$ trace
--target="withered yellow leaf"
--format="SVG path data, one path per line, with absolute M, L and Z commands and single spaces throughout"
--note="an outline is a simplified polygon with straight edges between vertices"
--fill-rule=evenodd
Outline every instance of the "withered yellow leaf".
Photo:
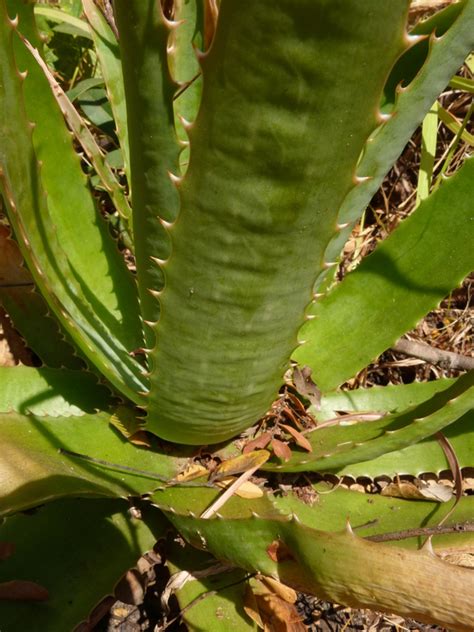
M 263 497 L 264 493 L 262 489 L 253 483 L 249 481 L 244 481 L 240 486 L 234 493 L 238 496 L 249 499 L 253 499 Z M 237 478 L 229 476 L 216 482 L 216 485 L 224 489 L 230 486 Z
M 184 470 L 175 477 L 175 481 L 184 482 L 193 480 L 209 474 L 209 471 L 202 465 L 198 463 L 189 463 Z
M 241 473 L 262 465 L 267 461 L 270 456 L 270 452 L 266 450 L 255 450 L 225 461 L 218 465 L 214 473 L 212 478 L 222 478 Z
M 120 433 L 128 439 L 140 431 L 145 430 L 145 423 L 143 419 L 137 416 L 136 412 L 132 409 L 126 406 L 118 406 L 110 418 L 109 423 L 113 426 L 118 429 Z

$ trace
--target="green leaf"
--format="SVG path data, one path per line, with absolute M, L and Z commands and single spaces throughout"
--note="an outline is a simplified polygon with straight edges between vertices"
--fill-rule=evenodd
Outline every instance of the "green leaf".
M 337 286 L 314 305 L 311 310 L 314 319 L 305 324 L 299 336 L 307 342 L 292 355 L 300 364 L 311 366 L 316 383 L 323 391 L 330 390 L 352 376 L 414 326 L 425 314 L 436 306 L 474 267 L 474 224 L 472 220 L 472 183 L 474 176 L 474 159 L 467 160 L 459 170 L 417 208 L 386 240 Z
M 437 145 L 438 133 L 438 113 L 439 105 L 437 100 L 425 117 L 422 124 L 422 141 L 420 161 L 416 200 L 417 205 L 429 196 L 432 180 Z
M 341 532 L 349 521 L 356 534 L 363 538 L 387 533 L 404 532 L 422 527 L 437 527 L 453 505 L 430 501 L 421 502 L 372 494 L 365 494 L 340 488 L 329 491 L 322 485 L 316 485 L 314 489 L 324 492 L 316 495 L 316 499 L 313 505 L 305 504 L 292 493 L 275 499 L 275 505 L 283 514 L 296 514 L 303 525 L 330 532 Z M 474 532 L 463 532 L 459 529 L 449 533 L 437 535 L 433 538 L 433 546 L 437 552 L 449 549 L 458 550 L 467 549 L 474 541 Z M 460 500 L 444 525 L 448 528 L 471 521 L 474 509 L 474 498 L 464 496 Z M 425 541 L 426 537 L 415 536 L 391 541 L 391 546 L 414 549 L 418 549 Z
M 405 409 L 421 403 L 437 392 L 444 390 L 454 383 L 450 378 L 431 382 L 361 389 L 326 394 L 322 399 L 320 411 L 310 410 L 320 423 L 337 416 L 336 411 L 344 411 L 401 412 Z M 355 478 L 360 476 L 372 478 L 383 475 L 393 477 L 398 474 L 405 474 L 417 476 L 424 472 L 438 473 L 449 468 L 446 456 L 438 440 L 434 437 L 430 437 L 415 444 L 359 464 L 355 463 L 342 468 L 336 472 L 341 476 L 347 475 Z M 461 468 L 472 466 L 474 450 L 474 435 L 471 430 L 474 419 L 474 411 L 471 410 L 456 421 L 443 429 L 443 433 L 452 445 Z
M 85 412 L 91 413 L 98 409 L 106 407 L 110 404 L 112 400 L 110 391 L 106 387 L 99 385 L 95 376 L 84 371 L 69 371 L 65 369 L 45 368 L 37 368 L 22 366 L 16 367 L 0 367 L 0 412 L 5 413 L 12 411 L 25 414 L 30 413 L 37 416 L 78 416 Z
M 181 116 L 190 124 L 196 119 L 202 95 L 202 79 L 200 67 L 194 47 L 203 51 L 204 45 L 203 39 L 204 21 L 204 13 L 209 9 L 204 9 L 201 3 L 194 0 L 178 0 L 174 5 L 174 20 L 179 23 L 172 33 L 170 43 L 173 47 L 173 51 L 169 57 L 171 74 L 176 82 L 181 86 L 175 96 L 174 104 L 175 122 L 178 136 L 181 141 L 188 142 L 188 136 L 183 124 Z M 185 147 L 180 155 L 181 173 L 185 173 L 189 162 L 189 147 Z
M 50 500 L 71 496 L 115 497 L 126 498 L 149 492 L 175 476 L 191 453 L 181 450 L 172 455 L 167 454 L 165 449 L 155 442 L 150 449 L 141 449 L 131 444 L 109 425 L 110 414 L 100 413 L 93 415 L 86 414 L 79 417 L 40 417 L 15 413 L 0 414 L 0 442 L 2 446 L 2 457 L 0 461 L 0 487 L 2 491 L 0 502 L 0 515 L 11 514 L 43 503 Z M 108 461 L 108 465 L 95 463 L 60 451 L 65 450 Z
M 83 80 L 74 85 L 75 86 L 66 93 L 70 101 L 73 102 L 77 99 L 83 96 L 90 88 L 104 85 L 104 79 L 100 77 L 92 77 Z
M 147 408 L 149 430 L 166 439 L 183 443 L 221 442 L 252 424 L 266 411 L 277 394 L 297 338 L 327 244 L 336 230 L 337 210 L 348 191 L 358 186 L 353 179 L 359 155 L 369 135 L 377 124 L 376 112 L 387 73 L 405 46 L 402 39 L 407 3 L 283 1 L 228 0 L 222 4 L 216 34 L 210 50 L 201 60 L 204 87 L 200 113 L 190 132 L 191 162 L 185 177 L 178 185 L 181 199 L 180 215 L 169 231 L 172 247 L 168 261 L 160 263 L 167 282 L 159 298 L 162 312 L 156 328 L 158 346 L 149 354 L 152 363 L 150 399 Z
M 185 570 L 191 574 L 190 579 L 175 593 L 180 607 L 183 612 L 182 618 L 190 630 L 211 630 L 215 632 L 226 632 L 233 630 L 244 632 L 257 629 L 256 624 L 245 614 L 242 605 L 247 584 L 245 580 L 247 573 L 239 569 L 229 569 L 225 572 L 215 573 L 213 569 L 218 570 L 219 565 L 213 557 L 188 545 L 175 544 L 166 550 L 167 560 L 167 565 L 172 575 Z
M 25 266 L 20 252 L 16 243 L 10 237 L 10 233 L 6 226 L 0 226 L 0 301 L 12 320 L 15 327 L 25 340 L 27 344 L 47 366 L 81 369 L 86 365 L 77 352 L 64 336 L 64 332 L 60 331 L 58 323 L 50 313 L 47 305 L 43 298 L 36 289 L 33 279 Z
M 142 345 L 137 298 L 133 280 L 116 245 L 108 233 L 106 224 L 97 214 L 94 203 L 82 174 L 79 161 L 44 76 L 22 43 L 13 32 L 3 2 L 0 9 L 2 79 L 1 83 L 0 104 L 2 109 L 0 162 L 3 170 L 2 183 L 10 221 L 36 283 L 61 323 L 91 362 L 97 366 L 119 390 L 135 400 L 141 399 L 138 393 L 146 389 L 143 368 L 129 353 Z M 11 45 L 12 36 L 17 44 L 16 53 L 22 57 L 21 67 L 30 71 L 25 81 L 19 76 Z M 31 137 L 30 115 L 37 123 L 33 136 L 34 148 Z M 27 113 L 24 108 L 23 92 L 29 106 Z M 81 228 L 81 240 L 76 239 L 78 224 Z M 41 176 L 37 158 L 42 160 Z M 74 199 L 75 204 L 67 204 L 67 199 Z M 57 164 L 62 164 L 62 170 L 58 172 Z
M 421 122 L 433 103 L 449 82 L 474 46 L 474 3 L 470 0 L 466 0 L 448 7 L 441 17 L 428 21 L 422 31 L 430 33 L 439 28 L 442 35 L 436 38 L 432 36 L 429 40 L 429 51 L 425 62 L 420 68 L 418 64 L 409 63 L 406 68 L 402 65 L 402 74 L 396 73 L 396 84 L 404 80 L 397 91 L 395 106 L 388 119 L 376 130 L 367 143 L 363 154 L 357 168 L 357 176 L 368 179 L 348 193 L 340 209 L 338 220 L 341 224 L 347 223 L 347 227 L 340 232 L 332 241 L 326 252 L 326 261 L 336 261 L 349 235 L 353 225 L 381 184 L 384 177 L 403 150 L 415 129 Z M 318 287 L 324 279 L 323 274 L 318 281 Z M 420 60 L 425 58 L 423 52 Z M 413 79 L 413 68 L 416 73 Z
M 292 515 L 279 514 L 277 507 L 266 499 L 242 502 L 232 497 L 220 511 L 220 516 L 208 520 L 196 517 L 214 500 L 212 490 L 186 489 L 158 491 L 153 497 L 154 504 L 161 508 L 183 536 L 194 545 L 211 553 L 218 559 L 251 571 L 257 571 L 280 580 L 299 591 L 314 594 L 321 598 L 350 606 L 376 608 L 449 627 L 456 626 L 468 628 L 472 621 L 470 604 L 474 598 L 474 577 L 470 569 L 458 567 L 444 562 L 426 551 L 414 551 L 403 548 L 369 542 L 348 531 L 330 533 L 302 524 L 297 513 Z M 347 578 L 348 568 L 351 568 L 351 582 Z M 360 495 L 361 502 L 367 502 L 366 497 Z M 446 593 L 446 584 L 451 587 Z
M 0 540 L 14 543 L 15 551 L 9 559 L 2 561 L 0 568 L 0 582 L 15 579 L 35 580 L 49 591 L 49 600 L 41 603 L 0 601 L 0 616 L 3 632 L 17 632 L 24 629 L 33 632 L 71 630 L 82 621 L 87 620 L 90 612 L 104 597 L 113 593 L 114 586 L 125 572 L 134 565 L 143 552 L 152 549 L 157 539 L 165 535 L 170 525 L 159 512 L 150 508 L 143 512 L 143 520 L 133 519 L 127 512 L 127 503 L 115 500 L 80 500 L 74 499 L 55 502 L 40 508 L 31 514 L 18 515 L 8 519 L 0 529 Z
M 64 117 L 75 137 L 82 147 L 85 153 L 90 160 L 104 188 L 108 192 L 116 210 L 126 222 L 127 228 L 131 219 L 131 210 L 127 198 L 121 185 L 105 159 L 103 153 L 93 135 L 47 66 L 37 51 L 29 43 L 25 42 L 29 50 L 43 71 Z
M 120 35 L 120 43 L 127 108 L 127 118 L 130 137 L 131 183 L 133 198 L 133 226 L 138 284 L 142 315 L 145 322 L 158 320 L 159 304 L 151 292 L 162 290 L 164 280 L 162 272 L 153 257 L 164 259 L 169 255 L 169 238 L 158 217 L 170 223 L 176 219 L 179 205 L 178 195 L 168 173 L 178 174 L 179 145 L 175 130 L 173 107 L 173 96 L 177 87 L 171 79 L 168 67 L 167 47 L 170 31 L 162 14 L 162 5 L 154 0 L 117 0 L 114 4 L 117 25 Z M 155 344 L 154 334 L 148 327 L 145 332 L 148 348 Z
M 306 436 L 310 441 L 314 452 L 293 451 L 291 459 L 284 464 L 267 462 L 264 467 L 269 470 L 300 471 L 310 470 L 315 471 L 339 470 L 345 466 L 371 460 L 385 454 L 384 463 L 389 471 L 397 473 L 397 454 L 387 455 L 412 445 L 436 433 L 471 411 L 474 391 L 474 371 L 460 377 L 452 385 L 413 407 L 387 416 L 375 421 L 361 422 L 346 426 L 336 425 L 316 430 Z M 429 460 L 424 471 L 431 471 Z M 423 447 L 419 458 L 423 459 Z M 415 469 L 418 465 L 415 461 L 412 465 Z M 372 463 L 366 468 L 370 471 Z
M 83 5 L 85 14 L 89 23 L 102 74 L 104 79 L 110 104 L 113 112 L 117 135 L 124 160 L 124 167 L 128 182 L 131 183 L 130 160 L 125 97 L 119 46 L 115 36 L 100 10 L 92 0 L 84 0 Z
M 35 4 L 35 14 L 46 18 L 50 21 L 61 24 L 63 23 L 72 26 L 75 30 L 75 34 L 88 39 L 92 39 L 92 37 L 87 24 L 82 20 L 60 9 L 39 4 Z

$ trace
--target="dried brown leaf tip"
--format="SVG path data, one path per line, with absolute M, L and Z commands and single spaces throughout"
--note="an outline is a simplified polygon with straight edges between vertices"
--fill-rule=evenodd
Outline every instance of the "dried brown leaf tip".
M 432 481 L 427 482 L 417 478 L 414 482 L 404 481 L 397 477 L 395 482 L 390 483 L 381 491 L 381 495 L 416 500 L 428 500 L 440 502 L 447 502 L 451 500 L 453 496 L 453 492 L 452 488 L 446 486 Z
M 268 555 L 272 561 L 277 562 L 282 562 L 288 560 L 294 559 L 292 554 L 288 546 L 281 540 L 274 540 L 266 549 Z
M 297 391 L 305 398 L 308 399 L 319 411 L 321 400 L 321 392 L 314 382 L 311 377 L 312 371 L 309 367 L 305 366 L 301 369 L 296 366 L 293 371 L 293 382 Z
M 292 452 L 288 444 L 277 439 L 273 439 L 271 445 L 275 456 L 282 460 L 287 461 L 291 458 Z
M 311 453 L 313 447 L 303 433 L 315 425 L 314 419 L 309 415 L 300 399 L 286 387 L 283 392 L 260 422 L 257 431 L 258 435 L 247 441 L 243 448 L 243 454 L 258 449 L 272 450 L 275 456 L 286 461 L 292 456 L 291 445 L 295 444 L 299 447 Z
M 249 581 L 244 600 L 244 610 L 260 628 L 267 632 L 302 632 L 306 629 L 296 608 L 295 604 L 297 596 L 294 590 L 271 578 L 260 576 Z
M 17 601 L 46 601 L 49 597 L 48 591 L 42 586 L 34 582 L 21 580 L 13 580 L 6 582 L 0 583 L 0 600 Z

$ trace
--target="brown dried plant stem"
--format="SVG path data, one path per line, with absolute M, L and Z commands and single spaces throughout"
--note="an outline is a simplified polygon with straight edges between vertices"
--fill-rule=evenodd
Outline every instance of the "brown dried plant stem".
M 404 339 L 400 339 L 393 345 L 392 349 L 407 355 L 416 357 L 432 364 L 443 365 L 452 369 L 463 370 L 470 370 L 474 369 L 474 358 L 460 354 L 435 348 L 425 343 Z

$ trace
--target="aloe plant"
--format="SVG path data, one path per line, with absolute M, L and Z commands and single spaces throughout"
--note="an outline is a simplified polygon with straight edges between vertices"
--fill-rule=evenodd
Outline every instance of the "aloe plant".
M 291 495 L 280 497 L 266 486 L 258 499 L 232 495 L 217 508 L 219 474 L 190 481 L 179 476 L 194 460 L 200 445 L 224 462 L 223 472 L 317 472 L 370 477 L 440 472 L 450 465 L 435 435 L 443 429 L 461 467 L 472 467 L 474 375 L 425 384 L 343 392 L 335 389 L 382 352 L 457 286 L 473 267 L 472 158 L 421 202 L 413 214 L 354 271 L 331 290 L 331 273 L 349 233 L 405 144 L 469 53 L 474 40 L 474 1 L 463 0 L 425 22 L 417 34 L 405 30 L 409 1 L 382 3 L 377 0 L 221 0 L 217 21 L 215 2 L 118 0 L 113 4 L 118 35 L 91 0 L 82 0 L 87 21 L 75 19 L 74 26 L 93 40 L 115 120 L 130 189 L 124 192 L 96 142 L 43 61 L 32 5 L 16 0 L 0 0 L 0 183 L 11 232 L 0 226 L 0 297 L 13 322 L 44 365 L 0 369 L 1 541 L 15 543 L 15 553 L 3 545 L 0 575 L 1 631 L 68 629 L 81 622 L 141 554 L 172 529 L 198 550 L 168 551 L 171 570 L 189 570 L 193 580 L 176 592 L 182 608 L 211 587 L 213 594 L 189 607 L 183 616 L 190 629 L 255 629 L 241 606 L 249 574 L 261 573 L 302 591 L 344 604 L 374 608 L 466 630 L 473 628 L 474 577 L 471 570 L 441 560 L 446 551 L 472 549 L 472 531 L 452 533 L 472 518 L 472 498 L 461 498 L 450 515 L 442 503 L 378 497 L 338 489 L 311 506 Z M 342 410 L 383 412 L 383 417 L 346 426 L 329 424 L 306 435 L 306 450 L 295 445 L 287 462 L 262 449 L 241 457 L 238 435 L 257 423 L 277 398 L 292 360 L 310 368 L 323 394 L 319 422 Z M 133 275 L 88 186 L 67 123 L 109 194 L 137 266 Z M 433 526 L 433 546 L 423 546 L 419 535 L 387 543 L 370 542 L 370 536 Z M 215 567 L 216 560 L 226 564 L 226 572 L 216 577 L 195 571 Z M 127 513 L 130 501 L 142 515 Z

